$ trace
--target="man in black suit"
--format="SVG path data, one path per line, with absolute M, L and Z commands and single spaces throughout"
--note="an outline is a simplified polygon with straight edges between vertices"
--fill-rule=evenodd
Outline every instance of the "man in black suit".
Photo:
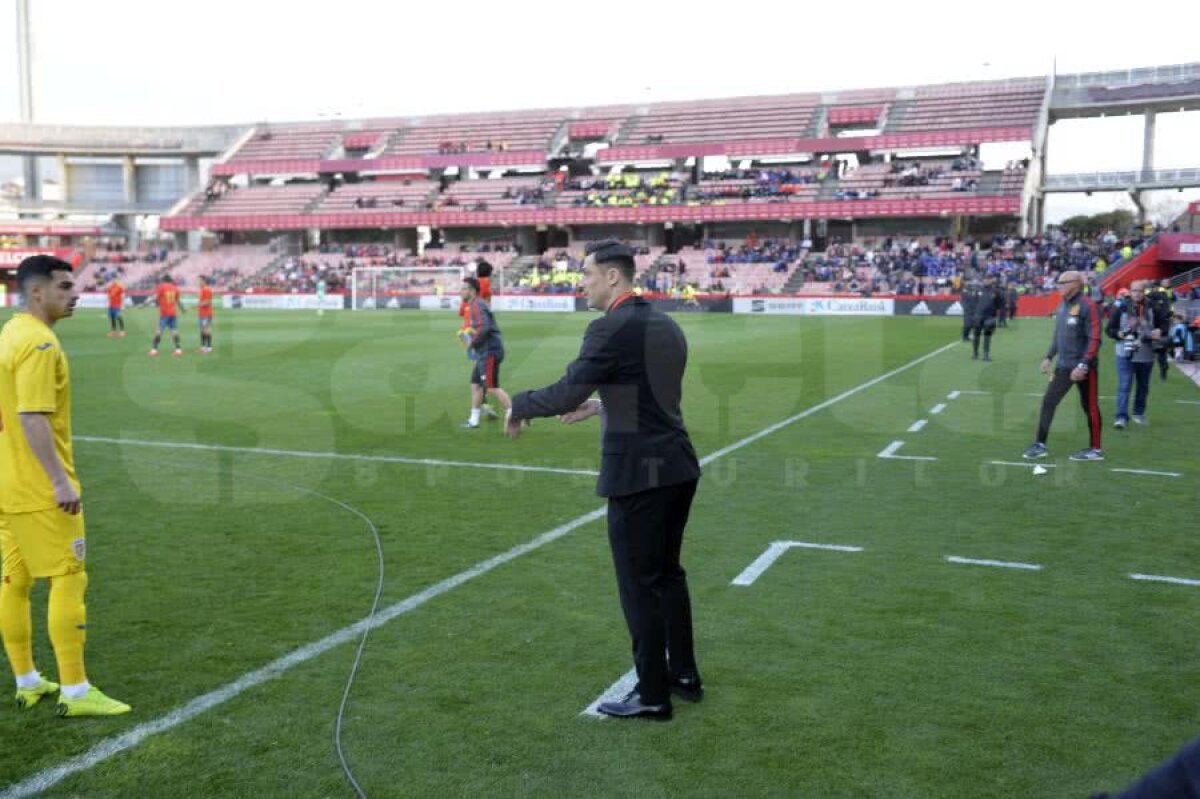
M 608 530 L 622 607 L 632 640 L 638 685 L 623 701 L 601 703 L 598 711 L 615 717 L 671 718 L 671 693 L 695 702 L 704 694 L 694 656 L 691 611 L 685 570 L 680 565 L 682 538 L 701 471 L 679 408 L 688 347 L 679 325 L 632 292 L 635 264 L 633 249 L 608 239 L 588 246 L 583 282 L 590 306 L 605 313 L 589 325 L 579 355 L 556 384 L 513 396 L 506 432 L 514 439 L 520 435 L 524 420 L 558 415 L 568 425 L 598 415 L 602 426 L 602 461 L 596 493 L 608 498 Z M 588 399 L 598 389 L 600 399 Z

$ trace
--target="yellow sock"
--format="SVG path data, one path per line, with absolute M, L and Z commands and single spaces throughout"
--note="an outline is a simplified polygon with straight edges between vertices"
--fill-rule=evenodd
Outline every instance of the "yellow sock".
M 78 685 L 87 681 L 83 654 L 86 637 L 86 611 L 84 600 L 88 579 L 86 571 L 52 578 L 49 597 L 49 634 L 58 665 L 60 683 L 64 685 Z
M 32 644 L 32 628 L 30 594 L 33 581 L 23 564 L 14 569 L 6 571 L 0 581 L 0 634 L 3 638 L 4 647 L 14 674 L 18 677 L 35 671 Z

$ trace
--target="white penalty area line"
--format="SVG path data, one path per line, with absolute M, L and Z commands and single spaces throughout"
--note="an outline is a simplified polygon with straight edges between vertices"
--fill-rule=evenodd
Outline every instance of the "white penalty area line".
M 1130 573 L 1129 578 L 1136 581 L 1158 582 L 1196 587 L 1200 587 L 1200 580 L 1167 576 L 1154 575 L 1135 573 Z
M 602 506 L 526 542 L 481 562 L 380 611 L 372 618 L 363 619 L 289 653 L 152 721 L 143 723 L 120 735 L 103 740 L 84 753 L 5 788 L 0 794 L 0 799 L 16 799 L 31 796 L 46 790 L 72 775 L 89 769 L 119 754 L 137 746 L 148 737 L 170 730 L 216 707 L 257 686 L 317 657 L 333 648 L 357 639 L 364 630 L 378 627 L 477 577 L 556 540 L 591 522 L 605 517 L 608 507 Z M 726 447 L 706 456 L 700 463 L 709 463 L 823 409 L 922 363 L 953 347 L 953 343 L 942 347 Z
M 895 440 L 877 454 L 877 458 L 884 459 L 906 460 L 921 461 L 936 461 L 937 457 L 900 455 L 896 454 L 901 447 L 903 447 L 905 442 L 901 440 Z
M 94 443 L 114 444 L 123 446 L 225 452 L 256 455 L 387 463 L 421 466 L 467 468 L 542 473 L 568 475 L 597 476 L 598 472 L 590 470 L 532 466 L 517 464 L 470 462 L 436 459 L 427 459 L 388 455 L 372 455 L 347 453 L 258 448 L 183 442 L 153 441 L 93 436 L 74 436 L 73 440 Z
M 939 403 L 929 410 L 930 415 L 937 415 L 941 413 L 946 409 L 947 405 L 944 403 Z
M 770 544 L 767 549 L 736 577 L 731 581 L 731 585 L 750 586 L 786 551 L 793 548 L 798 548 L 846 552 L 862 552 L 863 548 L 858 546 L 827 544 L 792 541 L 777 541 Z
M 975 559 L 958 556 L 946 556 L 945 560 L 952 563 L 970 565 L 975 565 L 1023 570 L 1038 571 L 1043 569 L 1043 565 L 1018 562 L 1012 562 L 988 559 Z
M 928 419 L 920 419 L 915 422 L 908 428 L 907 432 L 913 433 L 918 432 L 928 423 Z

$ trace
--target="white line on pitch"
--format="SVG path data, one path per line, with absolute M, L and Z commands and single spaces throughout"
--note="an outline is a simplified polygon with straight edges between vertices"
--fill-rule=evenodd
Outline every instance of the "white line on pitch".
M 994 392 L 989 391 L 979 390 L 961 390 L 956 393 L 964 395 L 990 395 Z
M 623 675 L 582 711 L 580 715 L 592 716 L 603 719 L 604 715 L 598 712 L 598 706 L 605 702 L 620 700 L 632 690 L 637 683 L 636 669 L 631 669 Z
M 1200 580 L 1165 576 L 1132 573 L 1128 576 L 1135 581 L 1148 581 L 1200 587 Z
M 945 403 L 939 403 L 930 409 L 930 415 L 937 415 L 943 412 L 947 406 Z
M 256 455 L 377 462 L 425 466 L 439 466 L 573 475 L 596 476 L 598 472 L 587 470 L 532 466 L 519 464 L 512 464 L 456 461 L 439 459 L 427 459 L 388 455 L 375 455 L 243 447 L 183 442 L 152 441 L 90 436 L 74 436 L 75 441 L 115 444 L 126 446 L 230 452 Z
M 787 550 L 793 548 L 802 548 L 828 550 L 847 552 L 863 552 L 862 547 L 853 546 L 791 541 L 777 541 L 771 543 L 763 553 L 757 558 L 740 574 L 731 581 L 731 585 L 750 586 Z M 637 682 L 636 670 L 631 669 L 623 675 L 582 711 L 581 715 L 603 718 L 598 709 L 599 705 L 605 702 L 617 701 L 632 691 Z
M 947 396 L 947 400 L 954 400 L 958 398 L 962 392 L 958 390 L 950 392 Z
M 790 542 L 778 541 L 770 544 L 766 550 L 752 562 L 737 576 L 730 583 L 734 585 L 748 586 L 753 584 L 780 556 L 790 548 Z
M 121 753 L 137 746 L 148 737 L 170 730 L 228 701 L 250 689 L 317 657 L 330 649 L 357 639 L 368 624 L 368 619 L 363 619 L 279 658 L 152 721 L 145 722 L 120 735 L 102 740 L 86 752 L 7 787 L 0 794 L 0 799 L 21 799 L 45 791 L 69 776 L 89 769 Z M 370 628 L 378 627 L 475 578 L 558 539 L 580 527 L 605 516 L 608 507 L 602 506 L 526 542 L 475 565 L 379 612 L 370 622 Z M 772 433 L 955 347 L 956 342 L 944 346 L 717 451 L 700 460 L 702 464 L 711 462 Z
M 915 422 L 908 428 L 907 432 L 913 433 L 918 432 L 927 424 L 928 420 L 924 419 L 920 419 Z
M 1118 468 L 1114 468 L 1109 471 L 1115 472 L 1139 475 L 1156 476 L 1179 478 L 1184 474 L 1176 472 L 1160 471 L 1136 469 Z
M 791 541 L 777 541 L 771 543 L 765 551 L 731 581 L 731 585 L 750 586 L 787 550 L 793 548 L 813 549 L 843 552 L 861 552 L 864 548 L 857 546 Z
M 1056 468 L 1058 464 L 1048 463 L 1044 463 L 1039 461 L 1023 462 L 1014 462 L 994 460 L 989 462 L 994 465 L 1028 468 L 1035 468 L 1039 466 L 1046 468 Z
M 945 560 L 949 562 L 961 564 L 986 566 L 1036 571 L 1042 569 L 1043 565 L 1018 562 L 1013 562 L 985 559 L 974 559 L 957 556 L 946 556 Z
M 703 465 L 775 432 L 782 428 L 820 411 L 924 362 L 948 350 L 956 348 L 957 342 L 953 342 L 833 397 L 794 416 L 772 425 L 745 439 L 711 454 L 700 461 Z M 584 710 L 582 715 L 597 716 L 596 707 L 602 702 L 618 698 L 629 691 L 636 682 L 636 674 L 631 670 L 620 678 Z
M 883 459 L 892 459 L 922 461 L 937 461 L 936 457 L 922 456 L 911 456 L 894 454 L 906 443 L 900 439 L 892 442 L 883 450 L 878 453 L 877 457 Z
M 701 459 L 700 464 L 704 465 L 805 418 L 827 408 L 876 385 L 883 381 L 910 369 L 956 346 L 957 341 L 939 348 L 929 353 L 824 401 L 782 421 L 776 423 L 740 441 L 719 450 Z
M 1176 400 L 1176 403 L 1180 404 L 1195 405 L 1200 405 L 1200 401 Z

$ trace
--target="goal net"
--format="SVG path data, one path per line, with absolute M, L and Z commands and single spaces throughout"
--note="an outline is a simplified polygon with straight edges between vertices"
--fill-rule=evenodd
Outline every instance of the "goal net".
M 357 267 L 353 269 L 351 282 L 352 308 L 356 310 L 413 307 L 418 307 L 420 296 L 426 295 L 430 296 L 457 297 L 465 272 L 462 267 L 398 267 Z

